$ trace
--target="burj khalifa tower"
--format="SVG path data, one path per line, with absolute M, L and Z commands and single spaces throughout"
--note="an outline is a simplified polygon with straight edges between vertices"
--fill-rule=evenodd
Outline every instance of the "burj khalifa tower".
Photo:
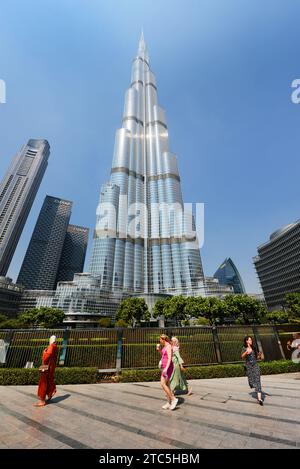
M 148 51 L 142 33 L 139 43 L 137 55 L 133 61 L 130 87 L 126 92 L 122 126 L 116 133 L 110 181 L 101 187 L 100 199 L 96 214 L 96 226 L 94 232 L 93 249 L 90 264 L 90 273 L 100 281 L 101 288 L 107 291 L 131 294 L 173 294 L 194 295 L 203 292 L 204 278 L 199 248 L 194 228 L 195 224 L 192 216 L 192 230 L 186 230 L 188 218 L 185 214 L 176 155 L 169 151 L 168 129 L 164 110 L 158 104 L 156 80 L 150 68 Z

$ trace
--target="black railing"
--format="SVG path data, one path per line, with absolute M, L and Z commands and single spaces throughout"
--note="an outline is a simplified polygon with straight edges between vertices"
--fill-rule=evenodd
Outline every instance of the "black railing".
M 112 370 L 146 368 L 154 368 L 158 366 L 159 356 L 155 347 L 162 333 L 178 337 L 180 344 L 180 351 L 186 365 L 190 366 L 223 363 L 233 363 L 241 361 L 241 350 L 244 336 L 251 334 L 254 338 L 259 350 L 263 352 L 265 361 L 288 358 L 292 355 L 287 349 L 287 340 L 292 339 L 292 334 L 299 331 L 300 325 L 292 325 L 274 326 L 269 325 L 259 326 L 246 325 L 209 327 L 210 326 L 161 328 L 97 329 L 89 330 L 85 329 L 29 330 L 0 330 L 0 366 L 11 368 L 37 367 L 41 364 L 42 352 L 47 345 L 51 335 L 56 334 L 59 350 L 58 365 L 70 367 L 96 367 L 100 370 Z

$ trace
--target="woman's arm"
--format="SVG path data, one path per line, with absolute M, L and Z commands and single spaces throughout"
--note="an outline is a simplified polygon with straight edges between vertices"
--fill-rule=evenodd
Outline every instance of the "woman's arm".
M 249 355 L 248 350 L 248 349 L 243 348 L 242 351 L 241 358 L 244 359 Z
M 55 351 L 56 345 L 53 343 L 46 348 L 43 353 L 43 359 L 42 357 L 43 364 L 48 364 L 49 361 L 52 356 L 54 355 Z
M 263 352 L 259 351 L 258 351 L 256 355 L 257 360 L 262 360 L 264 359 L 264 355 Z
M 178 357 L 178 361 L 181 368 L 183 366 L 184 362 L 181 356 L 179 351 L 177 352 L 176 352 Z

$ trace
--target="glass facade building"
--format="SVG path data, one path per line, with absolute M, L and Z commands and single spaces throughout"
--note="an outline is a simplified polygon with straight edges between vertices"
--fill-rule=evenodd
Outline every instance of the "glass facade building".
M 288 225 L 274 232 L 270 237 L 269 241 L 258 247 L 258 254 L 254 259 L 254 265 L 264 294 L 265 300 L 269 309 L 282 309 L 285 304 L 285 295 L 288 293 L 300 293 L 300 219 L 296 222 Z
M 22 147 L 20 151 L 13 160 L 6 174 L 0 184 L 0 275 L 5 276 L 7 272 L 29 213 L 46 169 L 50 152 L 50 148 L 49 143 L 45 140 L 38 140 L 30 139 L 27 144 Z
M 84 263 L 86 254 L 88 240 L 89 230 L 88 228 L 78 226 L 74 225 L 68 225 L 61 256 L 58 268 L 56 283 L 64 281 L 72 281 L 75 273 L 79 273 L 83 272 Z
M 6 315 L 9 319 L 17 316 L 19 310 L 19 306 L 22 296 L 24 288 L 20 285 L 13 283 L 11 278 L 5 277 L 0 276 L 0 314 Z
M 150 68 L 148 51 L 142 34 L 139 44 L 137 56 L 133 60 L 130 88 L 126 92 L 122 126 L 116 133 L 115 144 L 110 181 L 102 186 L 97 212 L 92 254 L 90 264 L 90 271 L 98 280 L 101 288 L 114 292 L 124 292 L 130 294 L 183 294 L 187 295 L 200 294 L 206 291 L 199 248 L 194 228 L 194 223 L 183 212 L 183 203 L 176 155 L 169 151 L 168 129 L 164 110 L 158 105 L 156 79 Z
M 72 202 L 47 195 L 45 199 L 42 207 L 35 227 L 18 277 L 17 283 L 24 285 L 25 289 L 36 290 L 53 290 L 55 287 L 57 274 L 70 217 L 71 216 Z
M 100 288 L 99 280 L 88 273 L 74 274 L 74 280 L 70 282 L 59 282 L 57 286 L 56 290 L 43 291 L 33 290 L 25 290 L 21 299 L 20 306 L 20 312 L 34 308 L 38 308 L 43 306 L 57 308 L 62 310 L 67 314 L 63 324 L 73 326 L 86 326 L 97 325 L 100 317 L 109 317 L 114 319 L 118 306 L 123 295 L 112 294 Z
M 220 266 L 214 274 L 214 278 L 218 279 L 221 285 L 227 285 L 232 287 L 235 294 L 244 294 L 246 293 L 244 285 L 241 277 L 238 270 L 233 262 L 230 258 L 226 258 L 224 262 Z

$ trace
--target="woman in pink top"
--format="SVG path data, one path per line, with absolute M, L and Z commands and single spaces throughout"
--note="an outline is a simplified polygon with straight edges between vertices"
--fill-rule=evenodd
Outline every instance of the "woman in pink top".
M 157 349 L 161 354 L 162 372 L 160 382 L 163 389 L 166 395 L 168 402 L 162 406 L 163 409 L 167 409 L 174 410 L 179 400 L 175 397 L 170 388 L 170 380 L 172 376 L 174 369 L 172 358 L 172 347 L 170 339 L 164 333 L 160 337 L 160 344 L 157 344 Z M 160 346 L 163 346 L 162 350 Z

